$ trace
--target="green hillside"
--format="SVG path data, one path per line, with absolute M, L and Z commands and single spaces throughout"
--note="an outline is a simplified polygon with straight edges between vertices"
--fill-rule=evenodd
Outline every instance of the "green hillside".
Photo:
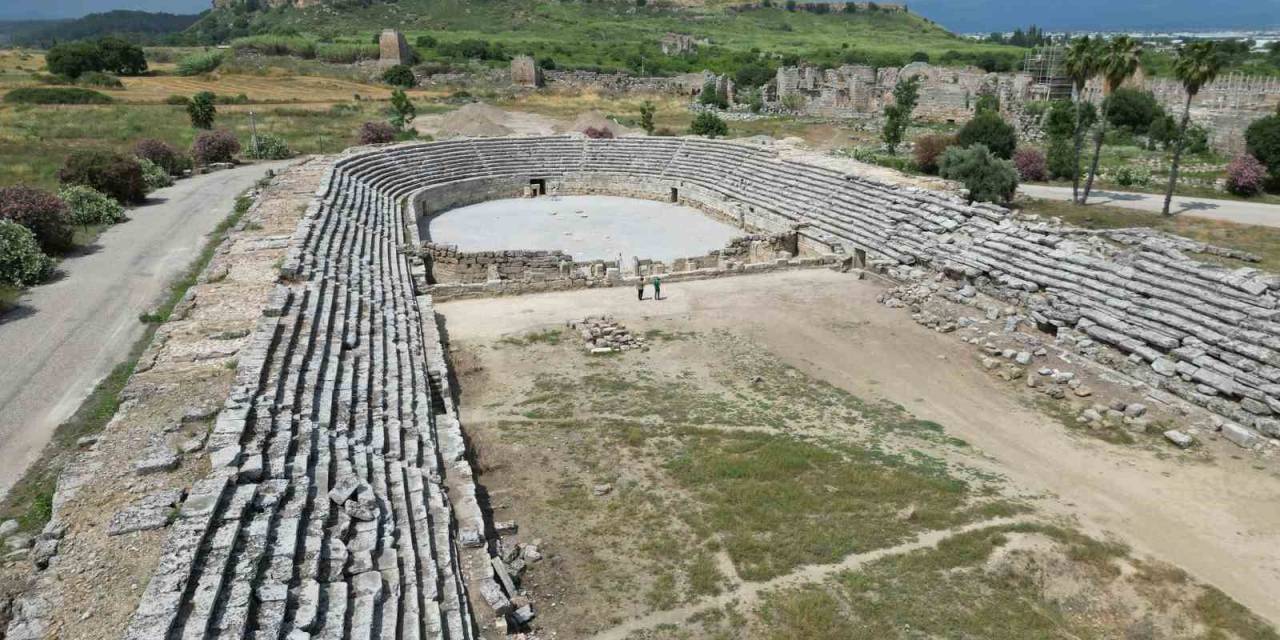
M 188 31 L 188 36 L 201 43 L 223 42 L 242 36 L 271 33 L 302 36 L 325 42 L 370 42 L 381 29 L 391 27 L 404 31 L 412 45 L 422 36 L 431 36 L 419 52 L 425 61 L 456 61 L 479 58 L 498 64 L 515 54 L 529 53 L 558 67 L 629 71 L 634 73 L 665 74 L 702 70 L 733 71 L 747 59 L 768 59 L 780 64 L 802 60 L 822 66 L 856 62 L 888 67 L 907 63 L 913 56 L 944 64 L 972 64 L 995 69 L 1011 68 L 1021 61 L 1022 49 L 978 43 L 955 36 L 922 17 L 904 12 L 875 9 L 816 11 L 773 7 L 751 9 L 639 6 L 643 1 L 628 3 L 537 2 L 526 0 L 465 1 L 461 0 L 402 0 L 392 3 L 326 5 L 304 9 L 249 10 L 238 8 L 212 12 Z M 694 56 L 663 56 L 659 47 L 660 38 L 671 31 L 709 40 Z

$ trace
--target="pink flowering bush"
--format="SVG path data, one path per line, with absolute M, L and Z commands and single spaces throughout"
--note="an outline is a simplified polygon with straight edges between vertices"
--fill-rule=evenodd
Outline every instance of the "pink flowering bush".
M 1228 165 L 1227 172 L 1226 187 L 1231 193 L 1247 197 L 1257 195 L 1263 190 L 1267 177 L 1266 167 L 1252 155 L 1246 153 L 1238 156 Z
M 385 122 L 372 121 L 363 123 L 359 130 L 359 140 L 361 145 L 389 143 L 395 140 L 397 132 L 393 126 Z
M 1046 157 L 1037 149 L 1029 147 L 1023 147 L 1016 150 L 1012 159 L 1021 180 L 1039 182 L 1047 180 L 1048 176 Z

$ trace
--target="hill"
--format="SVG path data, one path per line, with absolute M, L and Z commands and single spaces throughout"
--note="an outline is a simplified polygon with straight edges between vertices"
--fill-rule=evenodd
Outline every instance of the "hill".
M 181 15 L 128 10 L 116 10 L 102 13 L 90 14 L 77 19 L 61 20 L 0 22 L 0 38 L 13 44 L 25 46 L 48 47 L 55 43 L 111 35 L 120 36 L 134 41 L 149 42 L 159 37 L 180 32 L 187 29 L 200 19 L 200 15 Z
M 721 6 L 655 6 L 641 1 L 537 3 L 531 0 L 496 0 L 485 2 L 458 0 L 401 0 L 395 3 L 348 3 L 254 11 L 239 6 L 215 10 L 190 29 L 187 35 L 200 44 L 210 44 L 248 35 L 268 33 L 306 36 L 322 41 L 370 42 L 382 28 L 394 27 L 404 31 L 413 44 L 423 35 L 446 45 L 469 43 L 474 50 L 494 55 L 467 55 L 499 61 L 517 53 L 528 53 L 561 68 L 624 70 L 645 75 L 736 68 L 746 59 L 805 60 L 822 65 L 862 63 L 884 66 L 903 65 L 914 56 L 960 64 L 986 64 L 1007 68 L 1021 60 L 1022 49 L 978 43 L 958 37 L 925 18 L 901 10 L 852 5 L 846 10 L 829 5 L 731 7 Z M 695 52 L 677 56 L 663 55 L 659 42 L 667 33 L 681 33 L 705 41 Z M 449 58 L 427 51 L 425 58 Z

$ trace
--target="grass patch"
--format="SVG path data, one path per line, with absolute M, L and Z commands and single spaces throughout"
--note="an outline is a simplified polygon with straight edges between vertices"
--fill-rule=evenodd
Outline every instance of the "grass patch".
M 174 308 L 210 261 L 229 230 L 237 223 L 252 203 L 252 199 L 243 195 L 238 197 L 232 213 L 220 223 L 208 239 L 202 251 L 181 276 L 171 283 L 168 294 L 156 311 L 148 315 L 147 327 L 142 336 L 133 344 L 125 361 L 117 364 L 107 376 L 97 384 L 70 419 L 59 425 L 41 454 L 0 503 L 0 519 L 17 518 L 24 531 L 34 532 L 42 528 L 52 515 L 52 500 L 58 476 L 76 454 L 78 439 L 101 432 L 114 416 L 120 404 L 120 395 L 134 372 L 138 360 L 152 340 L 159 323 L 166 321 Z
M 1035 199 L 1025 199 L 1018 202 L 1018 206 L 1023 212 L 1061 218 L 1070 224 L 1089 229 L 1107 229 L 1137 227 L 1147 227 L 1207 243 L 1253 253 L 1262 260 L 1257 263 L 1244 263 L 1211 256 L 1200 256 L 1205 260 L 1231 263 L 1235 266 L 1249 264 L 1273 271 L 1280 270 L 1280 228 L 1249 225 L 1199 218 L 1189 215 L 1167 216 L 1106 205 L 1075 206 L 1071 202 Z
M 504 337 L 497 342 L 501 345 L 505 345 L 519 347 L 525 347 L 542 344 L 554 346 L 560 344 L 563 338 L 565 333 L 563 329 L 548 329 L 546 330 L 529 333 L 518 336 L 508 336 Z

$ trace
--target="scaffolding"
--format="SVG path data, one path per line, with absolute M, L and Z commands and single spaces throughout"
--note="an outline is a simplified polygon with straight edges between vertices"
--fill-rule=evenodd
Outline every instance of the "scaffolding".
M 1063 62 L 1065 51 L 1062 45 L 1049 45 L 1035 48 L 1027 52 L 1024 61 L 1024 72 L 1030 76 L 1030 85 L 1029 90 L 1033 100 L 1058 100 L 1071 99 L 1073 87 L 1070 79 L 1065 72 Z

